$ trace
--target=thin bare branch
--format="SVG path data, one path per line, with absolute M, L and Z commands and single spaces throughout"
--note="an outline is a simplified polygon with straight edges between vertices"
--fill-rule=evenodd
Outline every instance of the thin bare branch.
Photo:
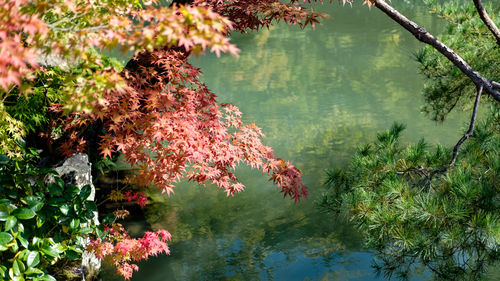
M 457 158 L 460 147 L 463 143 L 465 141 L 471 136 L 474 130 L 475 123 L 477 114 L 477 110 L 478 106 L 481 96 L 483 90 L 483 86 L 479 84 L 477 91 L 477 93 L 472 114 L 471 121 L 469 125 L 469 129 L 468 130 L 457 143 L 454 148 L 452 158 L 449 164 L 449 168 L 453 166 Z
M 481 1 L 482 0 L 473 0 L 475 6 L 477 10 L 480 17 L 485 24 L 491 32 L 495 38 L 497 42 L 497 43 L 500 47 L 500 31 L 493 21 L 492 21 L 484 7 Z
M 498 102 L 500 102 L 500 91 L 494 87 L 491 81 L 484 77 L 478 72 L 472 68 L 469 64 L 450 48 L 444 44 L 422 27 L 411 21 L 392 7 L 382 0 L 373 0 L 373 4 L 379 9 L 415 36 L 420 41 L 430 45 L 442 54 L 456 66 L 478 86 L 481 85 L 484 90 Z

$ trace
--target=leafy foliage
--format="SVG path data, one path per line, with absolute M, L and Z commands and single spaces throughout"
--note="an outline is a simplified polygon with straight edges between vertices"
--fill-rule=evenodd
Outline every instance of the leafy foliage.
M 362 229 L 366 236 L 366 243 L 378 251 L 376 268 L 388 276 L 408 277 L 409 272 L 415 264 L 422 263 L 433 272 L 437 280 L 479 280 L 487 267 L 500 258 L 500 139 L 499 112 L 497 108 L 494 115 L 480 124 L 471 138 L 455 165 L 445 173 L 439 169 L 449 161 L 449 150 L 438 145 L 432 152 L 424 140 L 414 145 L 400 146 L 400 134 L 405 127 L 397 123 L 388 131 L 378 134 L 376 142 L 359 149 L 353 157 L 348 169 L 329 172 L 328 183 L 332 190 L 323 198 L 322 206 L 330 210 L 346 214 Z
M 0 280 L 55 280 L 54 276 L 58 274 L 52 267 L 57 261 L 60 267 L 62 262 L 66 263 L 72 260 L 79 260 L 82 253 L 86 247 L 85 237 L 89 233 L 97 231 L 94 218 L 97 207 L 94 201 L 86 201 L 90 191 L 90 187 L 86 186 L 81 189 L 75 186 L 65 184 L 55 171 L 48 169 L 38 169 L 27 161 L 16 161 L 10 160 L 4 155 L 0 155 L 1 159 L 0 168 L 0 193 L 4 196 L 0 201 L 0 255 Z M 51 183 L 46 183 L 48 178 L 52 178 Z

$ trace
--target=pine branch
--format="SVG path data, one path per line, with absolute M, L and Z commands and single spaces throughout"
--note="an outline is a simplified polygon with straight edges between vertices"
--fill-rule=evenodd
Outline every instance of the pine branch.
M 499 82 L 491 81 L 484 77 L 477 71 L 472 68 L 465 60 L 460 57 L 457 53 L 428 32 L 423 27 L 418 25 L 407 18 L 392 7 L 382 0 L 373 0 L 373 4 L 392 19 L 411 33 L 420 41 L 431 46 L 443 55 L 473 81 L 478 87 L 480 86 L 499 103 L 500 101 L 500 92 L 498 89 Z
M 481 1 L 482 0 L 473 0 L 475 6 L 477 10 L 480 17 L 485 24 L 491 32 L 495 38 L 497 42 L 497 43 L 500 47 L 500 31 L 493 21 L 492 21 L 484 7 Z
M 457 158 L 460 147 L 463 143 L 465 141 L 471 136 L 474 130 L 475 123 L 477 114 L 477 110 L 478 106 L 481 96 L 483 90 L 483 86 L 479 84 L 476 97 L 472 114 L 471 121 L 469 125 L 469 129 L 468 130 L 457 143 L 454 148 L 452 158 L 449 164 L 449 168 L 453 166 Z

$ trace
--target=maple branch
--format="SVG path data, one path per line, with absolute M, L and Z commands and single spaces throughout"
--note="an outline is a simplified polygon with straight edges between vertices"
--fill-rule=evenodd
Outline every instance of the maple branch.
M 491 81 L 481 75 L 478 71 L 474 70 L 471 66 L 454 51 L 431 34 L 426 31 L 424 27 L 418 25 L 414 22 L 410 20 L 384 1 L 382 0 L 372 0 L 375 6 L 415 36 L 418 40 L 431 46 L 443 55 L 457 67 L 466 75 L 467 75 L 477 87 L 482 86 L 483 89 L 498 102 L 500 102 L 500 98 L 499 83 Z
M 476 97 L 472 114 L 471 120 L 468 131 L 463 135 L 459 141 L 458 141 L 453 150 L 453 155 L 451 160 L 448 166 L 451 167 L 453 166 L 457 158 L 460 147 L 463 143 L 465 141 L 471 136 L 474 130 L 475 123 L 477 114 L 477 110 L 478 106 L 481 96 L 483 90 L 483 86 L 479 85 L 477 88 L 477 93 Z
M 495 38 L 497 42 L 498 45 L 500 45 L 500 31 L 493 21 L 492 21 L 484 7 L 481 1 L 482 0 L 473 0 L 475 6 L 477 10 L 480 17 L 485 24 L 491 32 Z

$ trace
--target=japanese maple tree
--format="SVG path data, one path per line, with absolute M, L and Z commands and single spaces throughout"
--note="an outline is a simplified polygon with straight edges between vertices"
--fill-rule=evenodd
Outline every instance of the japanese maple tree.
M 67 156 L 79 151 L 85 151 L 94 140 L 87 138 L 85 132 L 96 123 L 102 125 L 98 146 L 101 156 L 109 157 L 114 153 L 123 154 L 127 162 L 139 168 L 139 174 L 130 180 L 144 187 L 154 185 L 167 194 L 172 194 L 176 182 L 183 178 L 202 184 L 214 183 L 230 195 L 243 190 L 244 186 L 232 172 L 241 162 L 267 173 L 285 195 L 297 201 L 307 196 L 307 189 L 302 183 L 300 171 L 290 163 L 274 156 L 272 149 L 262 143 L 263 132 L 254 124 L 243 124 L 238 107 L 230 104 L 218 104 L 215 95 L 199 79 L 200 70 L 188 63 L 189 57 L 210 50 L 218 55 L 223 52 L 237 55 L 238 49 L 229 42 L 228 34 L 232 30 L 243 32 L 264 27 L 281 20 L 302 26 L 312 25 L 324 16 L 302 6 L 296 1 L 285 3 L 275 0 L 217 1 L 194 1 L 185 5 L 174 3 L 169 7 L 160 7 L 154 2 L 129 1 L 53 0 L 28 1 L 24 0 L 0 0 L 0 116 L 7 116 L 0 123 L 0 152 L 15 157 L 22 156 L 16 144 L 25 135 L 25 125 L 8 114 L 3 103 L 8 99 L 20 95 L 28 100 L 42 86 L 46 97 L 49 89 L 57 95 L 48 105 L 51 117 L 36 133 L 47 143 L 56 144 L 58 150 Z M 131 239 L 119 226 L 114 225 L 107 240 L 93 240 L 91 247 L 101 257 L 111 254 L 121 274 L 127 278 L 138 268 L 130 263 L 168 250 L 166 243 L 171 237 L 167 232 L 147 233 L 143 239 Z M 116 48 L 135 54 L 125 68 L 106 65 L 99 50 Z M 50 67 L 59 63 L 60 79 L 49 78 Z M 145 197 L 128 192 L 125 197 L 145 203 Z

